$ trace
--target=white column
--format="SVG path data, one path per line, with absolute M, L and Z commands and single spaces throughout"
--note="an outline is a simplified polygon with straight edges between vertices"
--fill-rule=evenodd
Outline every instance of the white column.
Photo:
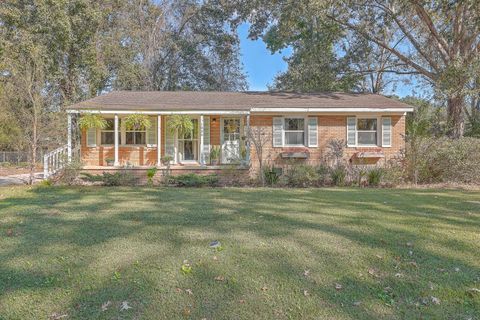
M 69 164 L 72 160 L 72 116 L 69 112 L 69 114 L 67 114 L 67 127 L 68 131 L 67 132 L 67 152 L 68 162 Z
M 199 151 L 200 163 L 201 165 L 205 165 L 205 158 L 203 153 L 204 147 L 204 117 L 202 114 L 200 117 L 200 144 Z
M 160 166 L 161 164 L 161 115 L 158 115 L 157 118 L 157 166 Z
M 247 164 L 250 164 L 250 116 L 249 113 L 246 117 L 246 135 L 245 133 L 246 141 L 246 160 Z
M 119 130 L 119 119 L 117 114 L 115 114 L 114 119 L 114 166 L 118 166 L 120 165 L 119 160 L 119 134 L 118 136 Z

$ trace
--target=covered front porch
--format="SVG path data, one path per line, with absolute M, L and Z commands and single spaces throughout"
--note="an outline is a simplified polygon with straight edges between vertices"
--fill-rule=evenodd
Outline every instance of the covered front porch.
M 71 159 L 72 148 L 79 147 L 79 157 L 84 169 L 99 170 L 106 170 L 122 168 L 131 168 L 144 169 L 153 167 L 162 168 L 168 167 L 174 170 L 185 170 L 220 169 L 227 165 L 249 166 L 250 158 L 250 145 L 247 138 L 250 125 L 250 117 L 249 112 L 242 111 L 214 112 L 159 112 L 125 111 L 121 112 L 89 110 L 87 111 L 69 111 L 68 116 L 68 141 L 67 146 L 68 158 Z M 86 128 L 80 129 L 79 140 L 73 138 L 75 130 L 78 126 L 78 120 L 87 114 L 94 114 L 107 122 L 103 128 Z M 150 120 L 150 125 L 132 128 L 127 125 L 129 115 L 141 115 Z M 176 117 L 181 115 L 184 119 L 188 118 L 191 123 L 191 130 L 183 131 L 177 130 L 171 125 Z

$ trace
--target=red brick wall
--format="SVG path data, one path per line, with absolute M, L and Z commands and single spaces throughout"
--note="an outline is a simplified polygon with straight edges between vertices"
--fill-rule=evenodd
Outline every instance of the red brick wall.
M 322 160 L 329 140 L 334 139 L 339 139 L 346 140 L 346 116 L 332 115 L 322 115 L 318 117 L 318 147 L 314 148 L 308 148 L 310 156 L 308 160 L 299 160 L 300 162 L 315 165 L 319 164 Z M 264 149 L 264 160 L 268 163 L 280 166 L 287 164 L 287 161 L 280 158 L 280 153 L 287 151 L 298 151 L 307 150 L 306 148 L 274 148 L 272 142 L 272 128 L 273 116 L 256 115 L 252 115 L 250 120 L 252 128 L 259 127 L 263 127 L 268 141 Z M 157 156 L 156 148 L 148 148 L 145 146 L 120 146 L 119 150 L 120 164 L 130 163 L 134 165 L 145 166 L 152 166 L 156 164 Z M 114 158 L 114 146 L 108 146 L 86 147 L 86 133 L 82 132 L 81 146 L 82 158 L 85 165 L 94 166 L 102 166 L 106 165 L 106 158 Z M 386 148 L 373 148 L 375 150 L 383 151 L 387 159 L 392 157 L 400 152 L 404 148 L 405 116 L 392 116 L 392 147 Z M 210 116 L 211 145 L 220 145 L 220 116 Z M 252 172 L 255 172 L 258 165 L 258 160 L 254 146 L 252 143 L 251 156 Z M 371 151 L 372 148 L 346 148 L 347 159 L 350 159 L 356 152 L 363 151 Z M 165 135 L 166 117 L 162 115 L 162 155 L 165 155 Z M 216 121 L 212 121 L 215 117 Z
M 252 130 L 256 127 L 262 127 L 266 135 L 268 142 L 264 148 L 263 157 L 265 163 L 277 166 L 285 166 L 293 160 L 283 160 L 280 156 L 281 152 L 308 151 L 310 157 L 305 160 L 295 160 L 295 162 L 313 165 L 317 165 L 322 162 L 328 142 L 333 139 L 337 139 L 346 140 L 346 122 L 347 116 L 339 115 L 324 115 L 318 116 L 318 147 L 311 148 L 301 147 L 273 147 L 272 137 L 273 129 L 273 116 L 259 116 L 251 115 L 251 122 Z M 355 153 L 363 151 L 382 151 L 385 155 L 385 159 L 389 159 L 398 154 L 404 149 L 405 143 L 403 137 L 405 130 L 405 116 L 391 116 L 392 120 L 392 147 L 385 148 L 379 147 L 372 148 L 358 147 L 349 147 L 345 149 L 346 156 L 347 160 L 352 159 Z M 258 167 L 258 158 L 255 149 L 252 144 L 251 154 L 252 174 L 255 174 Z M 369 159 L 368 163 L 373 164 L 385 160 L 379 159 Z

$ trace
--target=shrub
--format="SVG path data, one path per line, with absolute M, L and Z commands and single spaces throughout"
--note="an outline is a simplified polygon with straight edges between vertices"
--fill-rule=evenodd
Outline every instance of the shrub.
M 153 185 L 153 179 L 156 174 L 158 170 L 156 167 L 152 167 L 152 168 L 147 169 L 147 175 L 148 183 L 149 185 Z
M 305 165 L 301 164 L 302 165 L 292 165 L 287 171 L 284 176 L 285 177 L 285 181 L 288 186 L 297 187 L 306 187 L 314 185 L 318 183 L 319 176 L 315 167 L 309 165 Z
M 426 138 L 416 141 L 416 145 L 407 144 L 406 160 L 408 176 L 411 181 L 421 183 L 451 182 L 468 183 L 478 183 L 480 180 L 480 167 L 477 160 L 480 159 L 480 139 L 464 137 L 460 139 L 438 138 Z
M 82 165 L 80 161 L 73 161 L 71 162 L 66 164 L 62 174 L 59 178 L 59 182 L 64 184 L 71 185 L 75 183 L 76 182 L 79 175 L 81 168 L 82 170 Z
M 281 168 L 275 168 L 274 166 L 268 167 L 270 166 L 266 166 L 265 168 L 264 166 L 263 172 L 265 179 L 265 183 L 266 181 L 267 185 L 272 186 L 278 183 L 279 179 L 281 175 Z
M 195 187 L 210 186 L 214 186 L 218 185 L 218 175 L 200 175 L 192 173 L 170 177 L 169 183 L 182 187 Z
M 381 182 L 383 175 L 383 169 L 379 168 L 373 168 L 368 172 L 367 177 L 368 181 L 368 185 L 373 186 L 379 186 Z
M 320 185 L 326 185 L 328 181 L 330 174 L 331 168 L 325 164 L 322 164 L 317 167 L 318 181 Z
M 130 172 L 126 170 L 121 170 L 123 171 L 113 173 L 103 172 L 103 175 L 95 175 L 84 173 L 82 179 L 86 181 L 93 182 L 102 182 L 106 186 L 129 186 L 137 184 L 138 179 Z
M 332 170 L 330 174 L 332 182 L 335 186 L 344 186 L 347 174 L 346 168 L 343 166 L 338 166 L 333 169 Z

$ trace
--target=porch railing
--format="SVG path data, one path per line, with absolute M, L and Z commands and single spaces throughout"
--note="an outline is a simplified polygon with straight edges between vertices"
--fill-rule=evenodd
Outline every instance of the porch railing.
M 52 151 L 45 154 L 44 157 L 44 180 L 54 175 L 60 171 L 65 168 L 69 161 L 68 156 L 68 145 L 63 146 L 58 148 Z M 72 158 L 78 157 L 79 150 L 77 148 L 72 150 Z

